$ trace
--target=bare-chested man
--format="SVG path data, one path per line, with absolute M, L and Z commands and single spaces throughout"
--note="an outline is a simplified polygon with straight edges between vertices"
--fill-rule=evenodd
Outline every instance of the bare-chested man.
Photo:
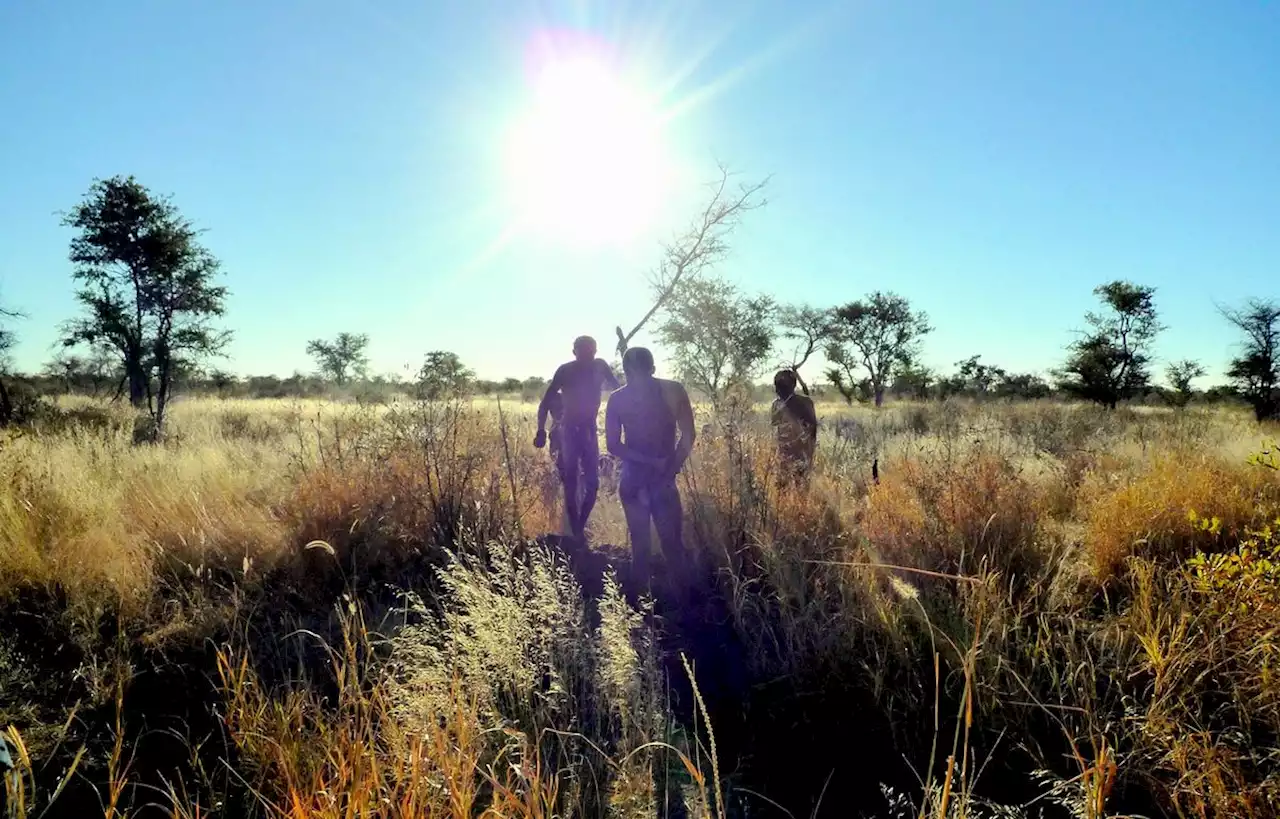
M 682 538 L 682 508 L 676 478 L 688 458 L 695 440 L 694 418 L 689 396 L 681 383 L 654 377 L 654 360 L 649 350 L 637 346 L 628 350 L 622 359 L 627 385 L 610 395 L 606 409 L 606 436 L 608 452 L 622 461 L 619 490 L 631 541 L 633 574 L 636 581 L 645 586 L 649 584 L 650 524 L 652 520 L 668 563 L 679 569 L 689 569 Z
M 798 380 L 794 371 L 787 369 L 778 372 L 774 378 L 775 391 L 778 397 L 773 403 L 771 410 L 771 421 L 775 430 L 780 464 L 789 478 L 802 481 L 808 476 L 815 455 L 818 424 L 812 399 L 795 393 Z
M 592 337 L 582 336 L 574 341 L 574 360 L 558 367 L 538 408 L 538 428 L 534 446 L 540 448 L 546 444 L 546 421 L 556 396 L 562 401 L 562 415 L 557 427 L 560 433 L 558 467 L 564 490 L 566 516 L 574 538 L 583 539 L 587 522 L 596 502 L 599 486 L 599 461 L 598 416 L 604 388 L 617 389 L 619 384 L 612 370 L 606 362 L 596 357 L 597 345 Z M 581 477 L 582 498 L 579 502 L 578 491 Z

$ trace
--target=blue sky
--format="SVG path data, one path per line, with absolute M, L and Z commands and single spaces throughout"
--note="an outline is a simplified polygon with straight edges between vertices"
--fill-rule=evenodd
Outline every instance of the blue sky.
M 1100 282 L 1120 277 L 1155 286 L 1166 329 L 1157 347 L 1160 358 L 1199 357 L 1218 375 L 1234 338 L 1211 304 L 1280 294 L 1280 4 L 1259 2 L 793 2 L 662 0 L 599 2 L 276 0 L 3 1 L 0 18 L 0 301 L 26 311 L 16 363 L 30 370 L 48 359 L 60 323 L 75 312 L 66 253 L 70 234 L 55 214 L 75 204 L 95 176 L 132 173 L 156 192 L 171 193 L 225 265 L 233 343 L 228 368 L 241 373 L 308 371 L 305 341 L 346 331 L 369 333 L 375 370 L 401 372 L 431 349 L 453 349 L 485 376 L 550 374 L 579 332 L 607 339 L 644 312 L 645 272 L 657 259 L 657 242 L 688 217 L 720 157 L 747 176 L 773 174 L 767 208 L 749 215 L 720 271 L 744 287 L 788 300 L 834 305 L 882 288 L 905 294 L 934 319 L 924 361 L 945 370 L 970 354 L 1018 371 L 1056 366 Z M 530 95 L 529 45 L 542 30 L 580 29 L 609 47 L 634 79 L 673 113 L 662 136 L 675 183 L 654 224 L 625 243 L 587 247 L 540 235 L 511 235 L 502 139 Z

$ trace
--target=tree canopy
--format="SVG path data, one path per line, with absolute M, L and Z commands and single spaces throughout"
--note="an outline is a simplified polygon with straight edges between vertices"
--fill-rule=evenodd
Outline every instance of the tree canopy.
M 475 373 L 463 364 L 459 356 L 454 352 L 437 350 L 428 353 L 423 365 L 419 370 L 417 389 L 420 397 L 433 400 L 460 396 L 469 389 L 475 378 Z
M 1219 308 L 1222 315 L 1242 333 L 1244 338 L 1239 355 L 1231 360 L 1227 374 L 1235 387 L 1251 403 L 1258 421 L 1280 417 L 1280 304 L 1272 300 L 1252 299 L 1240 308 Z
M 3 377 L 10 367 L 9 354 L 16 341 L 16 334 L 6 325 L 6 321 L 19 317 L 20 313 L 0 307 L 0 426 L 5 426 L 12 421 L 14 413 L 13 404 Z
M 1171 392 L 1172 403 L 1176 406 L 1183 407 L 1190 403 L 1194 393 L 1193 381 L 1204 376 L 1206 372 L 1203 366 L 1195 360 L 1186 359 L 1167 363 L 1166 376 Z
M 1068 348 L 1068 358 L 1059 374 L 1059 382 L 1062 389 L 1081 398 L 1115 408 L 1118 401 L 1130 398 L 1144 390 L 1150 382 L 1149 364 L 1152 343 L 1163 327 L 1159 324 L 1154 303 L 1155 288 L 1137 285 L 1126 281 L 1117 280 L 1099 286 L 1093 291 L 1102 303 L 1104 310 L 1085 314 L 1090 329 Z
M 321 376 L 332 380 L 338 386 L 345 386 L 352 377 L 363 378 L 367 375 L 369 360 L 366 352 L 370 337 L 366 334 L 355 334 L 348 332 L 341 332 L 331 341 L 315 339 L 308 342 L 306 350 L 316 361 Z
M 834 310 L 830 308 L 819 308 L 809 305 L 784 305 L 778 309 L 777 318 L 779 331 L 783 339 L 793 342 L 789 356 L 782 362 L 782 366 L 795 372 L 802 390 L 806 395 L 810 393 L 809 387 L 801 372 L 802 367 L 832 339 L 836 328 Z
M 887 387 L 892 383 L 896 370 L 914 362 L 918 355 L 922 338 L 933 329 L 924 312 L 914 310 L 907 299 L 894 293 L 877 291 L 865 298 L 834 310 L 834 324 L 825 355 L 829 362 L 828 377 L 850 404 L 859 393 L 864 382 L 877 407 L 881 405 Z
M 730 389 L 748 385 L 759 375 L 773 344 L 774 327 L 773 322 L 774 306 L 770 297 L 746 297 L 732 284 L 719 279 L 700 277 L 683 282 L 667 306 L 664 320 L 658 331 L 659 339 L 671 349 L 671 356 L 682 379 L 717 403 Z
M 67 346 L 85 345 L 114 351 L 124 368 L 132 404 L 149 409 L 156 435 L 161 431 L 174 376 L 179 370 L 222 351 L 229 340 L 230 332 L 214 329 L 211 320 L 223 316 L 227 289 L 217 283 L 221 263 L 198 241 L 198 232 L 167 197 L 154 195 L 133 177 L 117 177 L 94 181 L 82 201 L 65 216 L 63 223 L 79 231 L 69 244 L 73 280 L 80 286 L 75 295 L 83 313 L 67 324 L 64 342 Z

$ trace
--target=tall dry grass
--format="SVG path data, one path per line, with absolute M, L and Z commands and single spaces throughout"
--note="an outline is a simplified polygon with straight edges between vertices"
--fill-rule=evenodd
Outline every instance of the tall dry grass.
M 71 400 L 54 419 L 3 444 L 0 475 L 0 615 L 15 626 L 0 637 L 0 716 L 36 761 L 78 757 L 77 776 L 120 800 L 164 802 L 172 815 L 282 816 L 651 815 L 658 811 L 846 815 L 853 806 L 884 815 L 1034 815 L 1041 809 L 1097 818 L 1135 809 L 1173 816 L 1280 816 L 1280 716 L 1272 682 L 1277 606 L 1269 531 L 1280 501 L 1278 473 L 1246 460 L 1275 434 L 1227 411 L 1106 411 L 1054 403 L 891 405 L 880 412 L 825 406 L 817 475 L 803 493 L 778 481 L 766 420 L 755 410 L 712 418 L 682 481 L 688 538 L 714 582 L 678 608 L 636 609 L 614 585 L 590 601 L 560 557 L 530 541 L 557 528 L 556 480 L 544 453 L 532 449 L 532 407 L 453 404 L 334 405 L 312 402 L 199 400 L 174 405 L 174 438 L 160 448 L 132 447 L 126 412 Z M 191 758 L 152 776 L 135 760 L 132 791 L 110 785 L 113 747 L 147 748 L 148 705 L 127 694 L 191 658 L 204 663 L 217 737 L 185 735 Z M 625 531 L 608 474 L 590 535 L 600 551 L 625 556 Z M 110 711 L 113 691 L 125 691 L 118 727 L 104 730 L 82 715 Z M 75 645 L 70 659 L 56 658 L 49 639 Z M 679 653 L 689 657 L 697 685 L 685 676 Z

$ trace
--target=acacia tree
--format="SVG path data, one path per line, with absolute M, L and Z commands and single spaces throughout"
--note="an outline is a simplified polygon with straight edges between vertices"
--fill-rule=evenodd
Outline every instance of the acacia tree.
M 474 381 L 475 373 L 464 365 L 457 354 L 449 351 L 433 351 L 427 354 L 426 359 L 418 374 L 418 389 L 420 397 L 431 400 L 447 397 L 452 397 L 464 394 Z
M 1119 280 L 1098 286 L 1094 291 L 1106 308 L 1102 313 L 1086 313 L 1086 321 L 1092 329 L 1069 347 L 1069 356 L 1059 375 L 1060 385 L 1065 391 L 1114 409 L 1118 401 L 1129 398 L 1147 387 L 1151 378 L 1148 369 L 1151 345 L 1162 327 L 1159 323 L 1154 305 L 1154 288 Z
M 1203 366 L 1195 360 L 1186 359 L 1168 363 L 1166 370 L 1166 378 L 1169 384 L 1172 403 L 1177 407 L 1182 408 L 1189 404 L 1194 394 L 1193 380 L 1204 377 L 1206 372 Z
M 213 369 L 208 374 L 208 384 L 216 391 L 219 396 L 223 396 L 229 391 L 235 388 L 238 384 L 239 380 L 235 374 L 219 369 Z
M 51 379 L 61 381 L 67 394 L 78 389 L 96 397 L 113 384 L 116 390 L 112 400 L 118 400 L 123 394 L 125 381 L 118 357 L 108 350 L 95 346 L 87 356 L 76 355 L 65 348 L 56 352 L 44 368 L 45 375 Z
M 996 395 L 1005 398 L 1019 398 L 1027 400 L 1034 400 L 1048 397 L 1052 392 L 1049 384 L 1039 375 L 1032 373 L 1005 373 L 996 387 Z
M 1219 307 L 1220 313 L 1245 335 L 1240 355 L 1231 360 L 1227 374 L 1235 387 L 1253 406 L 1256 419 L 1260 421 L 1280 417 L 1280 304 L 1273 300 L 1251 299 L 1242 308 L 1232 309 Z
M 725 256 L 728 250 L 727 238 L 740 221 L 743 214 L 767 204 L 760 194 L 769 180 L 739 185 L 735 191 L 728 190 L 732 173 L 721 163 L 719 179 L 710 185 L 711 194 L 707 203 L 682 234 L 662 246 L 661 261 L 649 276 L 654 299 L 647 311 L 629 332 L 624 332 L 621 325 L 616 327 L 618 357 L 624 356 L 632 339 L 666 306 L 681 283 L 695 279 Z
M 77 388 L 83 379 L 83 374 L 87 368 L 87 362 L 85 358 L 77 355 L 70 354 L 65 351 L 61 351 L 53 356 L 51 360 L 44 365 L 42 374 L 51 381 L 60 382 L 63 393 L 69 395 Z
M 903 395 L 916 400 L 923 401 L 928 399 L 935 384 L 936 377 L 933 371 L 915 362 L 911 362 L 897 369 L 889 391 L 896 395 Z
M 0 426 L 5 426 L 13 420 L 14 408 L 5 381 L 9 368 L 9 352 L 16 343 L 16 337 L 12 330 L 0 323 Z M 0 320 L 7 320 L 21 317 L 18 312 L 4 309 L 0 306 Z
M 65 216 L 63 223 L 80 231 L 70 244 L 73 280 L 81 286 L 75 296 L 85 313 L 67 324 L 64 345 L 71 347 L 81 344 L 111 351 L 118 356 L 125 373 L 132 405 L 149 409 L 152 424 L 147 439 L 161 434 L 175 375 L 207 356 L 219 354 L 230 339 L 230 332 L 214 330 L 210 321 L 223 315 L 227 289 L 216 283 L 221 263 L 197 240 L 198 232 L 166 196 L 155 196 L 132 176 L 94 181 L 81 203 Z
M 806 396 L 811 392 L 800 371 L 804 364 L 830 341 L 835 329 L 834 312 L 830 309 L 817 308 L 809 305 L 786 305 L 779 308 L 777 320 L 781 336 L 794 343 L 789 360 L 783 362 L 782 366 L 796 373 L 798 383 Z
M 341 332 L 331 341 L 317 339 L 309 341 L 306 348 L 307 353 L 315 359 L 321 376 L 329 378 L 339 387 L 345 386 L 352 376 L 363 378 L 367 375 L 369 360 L 366 352 L 369 342 L 369 335 Z
M 673 360 L 682 378 L 690 385 L 704 392 L 717 405 L 728 390 L 749 384 L 757 376 L 772 346 L 774 331 L 772 319 L 775 309 L 772 300 L 766 296 L 746 297 L 731 283 L 718 279 L 700 277 L 684 281 L 675 292 L 665 311 L 665 320 L 658 330 L 659 339 L 671 348 Z
M 832 335 L 826 350 L 826 356 L 831 365 L 827 372 L 828 378 L 850 405 L 860 391 L 864 372 L 866 388 L 871 394 L 877 407 L 882 405 L 885 391 L 892 382 L 896 371 L 914 362 L 918 354 L 922 337 L 932 331 L 926 313 L 912 309 L 908 299 L 894 293 L 877 291 L 862 300 L 835 309 Z
M 947 391 L 953 393 L 965 393 L 980 397 L 988 395 L 996 391 L 999 386 L 1007 380 L 1009 374 L 999 366 L 980 363 L 981 355 L 975 355 L 962 361 L 956 362 L 957 371 L 956 375 L 947 380 Z

